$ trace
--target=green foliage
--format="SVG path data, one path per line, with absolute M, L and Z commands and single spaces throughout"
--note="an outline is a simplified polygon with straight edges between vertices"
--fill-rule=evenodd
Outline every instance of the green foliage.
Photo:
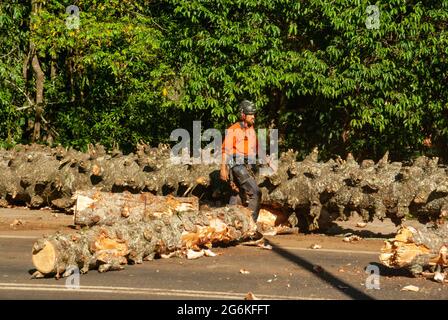
M 26 46 L 28 33 L 27 27 L 24 21 L 29 12 L 28 7 L 19 1 L 16 0 L 0 3 L 0 105 L 0 147 L 8 147 L 21 141 L 25 120 L 23 113 L 19 109 L 27 106 L 27 102 L 24 93 L 26 89 L 22 76 L 22 64 Z
M 448 44 L 448 0 L 370 2 L 366 0 L 312 0 L 304 2 L 293 0 L 260 1 L 256 0 L 163 0 L 154 2 L 122 0 L 80 0 L 75 3 L 80 9 L 80 28 L 72 31 L 65 26 L 65 9 L 71 1 L 38 0 L 43 5 L 38 14 L 31 17 L 29 8 L 14 1 L 0 5 L 0 27 L 8 32 L 1 34 L 0 63 L 0 139 L 10 144 L 29 139 L 28 121 L 34 117 L 32 109 L 25 109 L 27 100 L 21 91 L 32 95 L 35 90 L 33 81 L 24 82 L 21 76 L 23 63 L 30 41 L 35 44 L 46 77 L 44 118 L 51 124 L 44 129 L 55 134 L 56 142 L 81 148 L 91 142 L 100 142 L 109 146 L 116 144 L 129 150 L 141 139 L 153 144 L 168 141 L 171 130 L 177 127 L 190 128 L 193 120 L 203 120 L 203 128 L 214 127 L 222 130 L 237 119 L 237 104 L 243 98 L 253 99 L 260 112 L 257 120 L 259 127 L 272 126 L 279 128 L 282 149 L 295 148 L 303 155 L 318 145 L 324 158 L 349 152 L 360 158 L 381 156 L 388 149 L 394 159 L 402 159 L 426 151 L 446 157 L 448 96 L 446 87 Z M 380 13 L 378 30 L 366 28 L 367 6 L 377 4 Z M 430 151 L 421 142 L 430 135 L 435 145 Z
M 208 110 L 216 119 L 233 120 L 237 102 L 244 97 L 254 99 L 261 110 L 264 124 L 274 122 L 280 130 L 284 148 L 293 147 L 306 153 L 315 145 L 320 146 L 325 157 L 352 151 L 360 157 L 369 156 L 379 157 L 389 148 L 394 158 L 403 158 L 425 150 L 421 143 L 428 135 L 446 142 L 446 110 L 448 106 L 447 91 L 444 86 L 447 76 L 447 41 L 448 1 L 390 1 L 385 4 L 377 3 L 380 13 L 380 29 L 368 29 L 366 25 L 368 1 L 335 1 L 313 0 L 303 3 L 293 0 L 262 1 L 250 0 L 226 0 L 207 2 L 196 0 L 170 0 L 165 15 L 174 10 L 177 21 L 171 30 L 178 40 L 170 44 L 180 61 L 180 70 L 185 82 L 184 108 Z
M 109 147 L 118 143 L 123 149 L 131 149 L 140 139 L 151 143 L 158 142 L 163 139 L 164 131 L 174 125 L 163 119 L 171 115 L 162 97 L 162 90 L 165 79 L 170 72 L 169 66 L 164 63 L 163 53 L 160 49 L 161 33 L 155 26 L 151 17 L 146 16 L 143 8 L 135 1 L 111 1 L 81 1 L 77 3 L 80 9 L 80 29 L 68 29 L 65 24 L 65 7 L 70 3 L 49 5 L 35 20 L 36 31 L 32 36 L 43 59 L 56 59 L 56 68 L 61 71 L 47 86 L 47 98 L 52 118 L 52 123 L 60 130 L 59 141 L 65 144 L 81 147 L 90 142 L 100 142 Z

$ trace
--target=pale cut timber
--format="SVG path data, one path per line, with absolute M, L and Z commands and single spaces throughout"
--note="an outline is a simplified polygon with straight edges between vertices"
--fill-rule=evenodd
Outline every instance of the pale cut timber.
M 45 240 L 40 248 L 33 248 L 32 257 L 32 261 L 34 265 L 38 271 L 44 274 L 52 272 L 55 268 L 56 264 L 56 258 L 57 254 L 56 249 L 50 241 Z
M 159 217 L 151 216 L 141 220 L 117 219 L 113 225 L 95 225 L 87 229 L 72 233 L 59 233 L 37 240 L 33 247 L 33 263 L 42 276 L 53 275 L 57 278 L 70 275 L 69 270 L 78 267 L 81 273 L 85 273 L 92 269 L 97 269 L 101 272 L 123 269 L 123 265 L 130 263 L 141 263 L 145 260 L 151 260 L 157 257 L 186 256 L 188 252 L 191 258 L 192 250 L 198 252 L 221 244 L 230 245 L 252 239 L 256 236 L 257 227 L 251 215 L 251 210 L 241 206 L 229 206 L 207 210 L 179 212 L 175 214 L 165 214 Z
M 128 219 L 133 222 L 139 221 L 143 219 L 159 218 L 163 215 L 171 215 L 177 212 L 195 211 L 199 210 L 199 203 L 197 197 L 156 196 L 150 193 L 132 194 L 128 192 L 120 193 L 111 193 L 92 190 L 86 191 L 78 191 L 75 195 L 76 203 L 74 209 L 74 223 L 77 225 L 111 225 L 119 219 L 124 218 Z M 284 233 L 292 233 L 296 231 L 288 221 L 288 215 L 280 209 L 269 207 L 265 207 L 260 210 L 257 222 L 260 226 L 260 230 L 264 233 L 272 235 Z
M 443 269 L 448 267 L 447 256 L 448 230 L 448 224 L 442 224 L 440 225 L 427 226 L 416 229 L 412 227 L 404 227 L 400 229 L 395 237 L 386 241 L 385 242 L 380 254 L 379 259 L 384 265 L 394 268 L 405 268 L 409 270 L 414 274 L 421 274 L 425 269 L 439 267 Z
M 127 219 L 133 223 L 148 218 L 159 218 L 163 215 L 169 215 L 182 212 L 199 210 L 199 202 L 197 197 L 156 196 L 151 193 L 132 194 L 128 192 L 120 193 L 111 193 L 92 190 L 86 191 L 78 191 L 75 195 L 76 203 L 74 207 L 74 224 L 91 226 L 96 224 L 101 225 L 110 225 L 121 219 Z
M 259 228 L 260 232 L 266 235 L 287 234 L 294 233 L 298 233 L 298 228 L 294 228 L 288 220 L 288 214 L 282 210 L 270 207 L 265 207 L 260 209 L 257 221 Z

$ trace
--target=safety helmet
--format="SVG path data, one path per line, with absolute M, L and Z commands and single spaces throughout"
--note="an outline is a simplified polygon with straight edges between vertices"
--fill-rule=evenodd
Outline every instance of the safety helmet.
M 253 115 L 256 113 L 256 109 L 254 103 L 248 100 L 243 100 L 239 105 L 241 113 L 243 113 L 247 115 Z

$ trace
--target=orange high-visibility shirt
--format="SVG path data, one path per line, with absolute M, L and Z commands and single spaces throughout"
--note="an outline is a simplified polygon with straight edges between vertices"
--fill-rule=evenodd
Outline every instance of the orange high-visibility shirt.
M 255 131 L 253 127 L 245 127 L 244 122 L 238 122 L 230 126 L 226 131 L 226 135 L 224 141 L 222 145 L 222 153 L 224 158 L 224 155 L 232 156 L 236 155 L 248 157 L 255 157 L 257 153 L 258 144 L 257 137 Z

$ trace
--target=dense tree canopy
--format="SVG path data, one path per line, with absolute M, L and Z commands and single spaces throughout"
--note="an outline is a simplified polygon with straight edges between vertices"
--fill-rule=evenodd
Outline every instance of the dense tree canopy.
M 100 142 L 110 147 L 115 144 L 129 151 L 140 139 L 152 144 L 169 141 L 170 131 L 178 127 L 191 128 L 193 120 L 202 120 L 204 129 L 212 126 L 222 130 L 237 118 L 237 103 L 244 98 L 253 99 L 259 111 L 258 126 L 279 128 L 282 149 L 295 148 L 303 155 L 316 145 L 325 157 L 352 152 L 357 158 L 378 157 L 388 149 L 396 160 L 424 152 L 437 154 L 446 158 L 445 147 L 448 136 L 448 58 L 448 0 L 430 0 L 424 1 L 392 0 L 385 2 L 361 0 L 276 0 L 270 1 L 248 0 L 164 0 L 158 1 L 132 0 L 31 0 L 26 2 L 14 0 L 0 3 L 0 143 L 6 146 L 21 142 L 36 141 L 69 145 L 82 148 L 91 142 Z M 79 29 L 67 24 L 67 16 L 77 16 L 75 11 L 65 12 L 69 4 L 79 7 Z M 377 5 L 379 17 L 376 22 L 370 5 Z M 428 147 L 422 142 L 429 136 L 434 146 Z

